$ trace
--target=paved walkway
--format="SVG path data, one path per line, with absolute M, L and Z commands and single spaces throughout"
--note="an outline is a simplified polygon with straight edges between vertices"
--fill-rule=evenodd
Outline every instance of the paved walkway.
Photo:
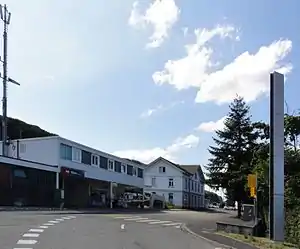
M 216 233 L 216 221 L 214 221 L 209 227 L 205 224 L 198 222 L 190 222 L 186 224 L 186 226 L 189 230 L 198 235 L 207 239 L 214 241 L 218 243 L 232 248 L 241 249 L 257 249 L 257 247 L 251 245 L 234 239 L 217 234 Z M 250 222 L 244 222 L 241 220 L 229 216 L 225 217 L 222 219 L 217 221 L 223 222 L 236 223 L 244 223 L 246 224 Z

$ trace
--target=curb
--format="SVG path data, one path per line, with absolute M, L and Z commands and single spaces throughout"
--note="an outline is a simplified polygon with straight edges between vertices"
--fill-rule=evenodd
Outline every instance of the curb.
M 216 249 L 221 249 L 225 248 L 230 249 L 238 249 L 233 247 L 232 247 L 222 244 L 221 244 L 217 242 L 202 236 L 194 232 L 187 227 L 186 224 L 184 224 L 181 226 L 181 230 L 184 232 L 186 232 L 194 236 L 195 237 L 199 238 L 206 241 L 207 242 L 214 245 L 215 247 L 216 245 Z

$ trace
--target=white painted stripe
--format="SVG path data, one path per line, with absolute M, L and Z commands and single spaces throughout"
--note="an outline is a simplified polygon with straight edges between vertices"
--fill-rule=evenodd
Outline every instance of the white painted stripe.
M 42 225 L 49 226 L 53 226 L 55 224 L 50 223 L 46 223 Z
M 72 218 L 76 218 L 76 216 L 67 216 L 72 219 Z
M 130 218 L 128 219 L 123 219 L 126 221 L 133 221 L 142 220 L 149 219 L 147 218 Z
M 138 218 L 141 216 L 116 216 L 118 217 L 114 217 L 114 219 L 120 219 L 133 218 Z
M 169 223 L 173 221 L 157 221 L 148 223 L 149 224 L 158 224 Z
M 23 248 L 17 247 L 12 248 L 15 249 L 31 249 L 33 248 L 25 247 L 27 248 L 21 247 Z
M 52 220 L 47 222 L 52 223 L 56 224 L 60 222 L 58 221 L 54 221 Z
M 35 237 L 36 238 L 40 236 L 40 234 L 36 233 L 27 233 L 22 235 L 24 236 L 22 237 Z
M 152 220 L 146 219 L 148 220 L 141 220 L 135 221 L 141 223 L 150 222 L 159 221 L 157 220 Z
M 69 217 L 63 217 L 63 219 L 68 220 L 72 218 Z
M 22 248 L 24 247 L 20 248 L 19 247 L 17 248 L 12 248 L 15 249 L 33 249 L 31 248 Z
M 64 219 L 58 218 L 59 219 L 54 219 L 57 221 L 64 221 Z
M 181 228 L 181 225 L 177 226 L 175 227 L 177 228 Z
M 30 229 L 29 232 L 41 233 L 45 230 L 42 229 Z
M 181 225 L 181 223 L 169 223 L 165 224 L 161 224 L 164 226 L 172 226 Z
M 17 244 L 26 244 L 27 245 L 32 244 L 32 245 L 37 243 L 37 241 L 35 240 L 18 240 Z
M 45 229 L 49 227 L 47 226 L 39 226 L 39 228 Z

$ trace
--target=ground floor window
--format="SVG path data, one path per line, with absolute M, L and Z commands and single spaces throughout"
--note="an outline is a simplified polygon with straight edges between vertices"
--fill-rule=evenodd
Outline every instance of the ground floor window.
M 168 199 L 169 203 L 173 204 L 174 196 L 174 194 L 173 193 L 169 193 L 168 195 Z

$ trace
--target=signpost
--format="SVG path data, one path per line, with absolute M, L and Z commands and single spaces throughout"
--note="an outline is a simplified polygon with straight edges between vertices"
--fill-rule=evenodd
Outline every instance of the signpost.
M 258 212 L 257 201 L 257 174 L 249 174 L 248 177 L 248 186 L 250 190 L 250 195 L 253 199 L 254 197 L 254 216 L 255 224 L 257 221 Z

